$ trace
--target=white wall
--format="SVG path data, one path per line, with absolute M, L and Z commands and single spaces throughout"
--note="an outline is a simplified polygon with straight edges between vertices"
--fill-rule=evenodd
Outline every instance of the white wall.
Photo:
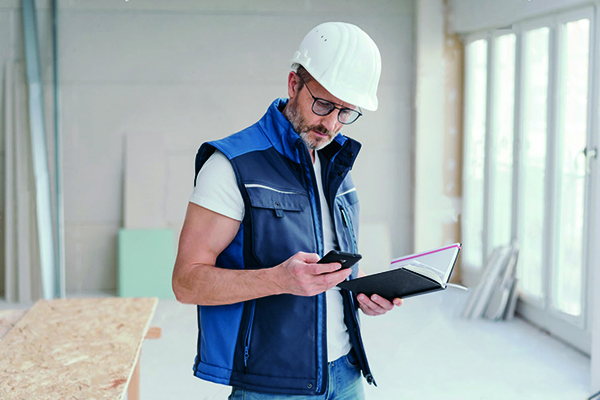
M 444 121 L 444 87 L 445 89 L 443 52 L 444 40 L 444 20 L 442 0 L 420 0 L 416 6 L 416 63 L 415 168 L 415 251 L 420 251 L 448 244 L 443 242 L 443 231 L 440 227 L 446 222 L 446 217 L 442 178 L 443 163 Z
M 165 134 L 167 179 L 165 194 L 167 224 L 178 232 L 192 188 L 194 156 L 201 142 L 233 133 L 258 120 L 274 98 L 286 96 L 288 61 L 306 32 L 321 22 L 339 20 L 357 24 L 372 36 L 382 52 L 383 70 L 379 91 L 380 107 L 376 113 L 368 113 L 344 132 L 364 143 L 353 173 L 361 201 L 363 241 L 375 245 L 383 240 L 381 248 L 396 256 L 412 250 L 411 162 L 413 53 L 413 1 L 276 1 L 188 1 L 184 0 L 104 1 L 59 1 L 59 49 L 62 133 L 64 142 L 64 191 L 66 230 L 66 274 L 68 291 L 112 290 L 116 287 L 117 233 L 123 222 L 124 137 L 128 134 Z M 0 0 L 0 61 L 23 58 L 18 1 Z M 50 80 L 48 50 L 43 50 L 44 76 Z M 41 36 L 49 37 L 46 23 L 42 23 Z M 48 20 L 48 11 L 41 10 L 38 18 Z M 10 19 L 18 21 L 8 27 L 4 22 Z M 364 249 L 363 254 L 377 254 L 372 250 Z M 37 5 L 47 8 L 47 2 L 41 1 Z M 10 35 L 16 36 L 15 44 L 10 42 Z M 384 269 L 383 264 L 371 269 Z M 45 40 L 40 44 L 49 49 Z

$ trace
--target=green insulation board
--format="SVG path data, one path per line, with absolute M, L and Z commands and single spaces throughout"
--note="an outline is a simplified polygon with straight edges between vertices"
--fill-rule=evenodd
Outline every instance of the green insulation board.
M 174 298 L 171 286 L 171 277 L 175 260 L 174 233 L 169 229 L 120 229 L 118 236 L 118 294 L 122 297 L 147 297 Z

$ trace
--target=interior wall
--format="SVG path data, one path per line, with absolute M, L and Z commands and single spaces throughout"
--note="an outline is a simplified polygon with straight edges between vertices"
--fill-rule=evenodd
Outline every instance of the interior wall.
M 416 6 L 416 80 L 415 149 L 415 250 L 420 251 L 430 249 L 460 241 L 461 188 L 462 126 L 462 44 L 458 37 L 448 35 L 446 31 L 446 5 L 444 0 L 419 0 Z M 454 271 L 452 278 L 454 282 L 461 281 L 460 268 Z
M 355 124 L 345 129 L 344 133 L 361 141 L 363 148 L 353 172 L 361 203 L 361 249 L 366 260 L 361 265 L 367 270 L 385 269 L 390 256 L 397 256 L 413 250 L 411 183 L 412 167 L 411 156 L 413 73 L 413 0 L 364 2 L 357 0 L 341 1 L 228 1 L 147 0 L 143 1 L 59 1 L 59 52 L 64 181 L 66 282 L 68 293 L 116 289 L 117 232 L 123 225 L 123 201 L 125 136 L 131 134 L 164 135 L 167 179 L 164 191 L 166 223 L 178 236 L 193 183 L 194 156 L 201 143 L 236 132 L 257 121 L 275 97 L 285 97 L 289 60 L 304 35 L 317 24 L 333 19 L 357 24 L 369 34 L 381 49 L 383 68 L 379 90 L 380 109 L 374 113 L 368 112 Z M 19 1 L 0 0 L 0 60 L 24 58 L 19 23 L 10 24 L 7 36 L 4 20 L 20 18 Z M 50 60 L 45 49 L 41 49 L 45 81 L 50 83 Z M 48 20 L 48 1 L 39 1 L 38 19 Z M 40 34 L 49 39 L 49 30 L 43 27 Z M 17 44 L 6 44 L 12 34 Z M 40 45 L 51 49 L 44 39 Z

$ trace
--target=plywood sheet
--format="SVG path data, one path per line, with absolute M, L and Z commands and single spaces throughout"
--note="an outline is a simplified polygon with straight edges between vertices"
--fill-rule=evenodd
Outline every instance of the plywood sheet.
M 10 330 L 27 311 L 26 309 L 22 310 L 6 310 L 0 311 L 0 339 Z
M 38 399 L 122 399 L 138 359 L 141 346 L 157 304 L 157 298 L 103 298 L 99 299 L 66 299 L 37 302 L 0 341 L 0 399 Z

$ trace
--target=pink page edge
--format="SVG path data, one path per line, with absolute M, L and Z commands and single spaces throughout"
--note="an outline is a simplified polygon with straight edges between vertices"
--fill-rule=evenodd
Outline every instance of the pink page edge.
M 456 245 L 453 245 L 438 249 L 423 253 L 417 254 L 407 257 L 395 260 L 390 263 L 391 264 L 392 264 L 412 259 L 421 257 L 426 255 L 435 253 L 439 252 L 453 248 L 457 248 L 460 249 L 462 245 L 458 244 L 454 244 Z

